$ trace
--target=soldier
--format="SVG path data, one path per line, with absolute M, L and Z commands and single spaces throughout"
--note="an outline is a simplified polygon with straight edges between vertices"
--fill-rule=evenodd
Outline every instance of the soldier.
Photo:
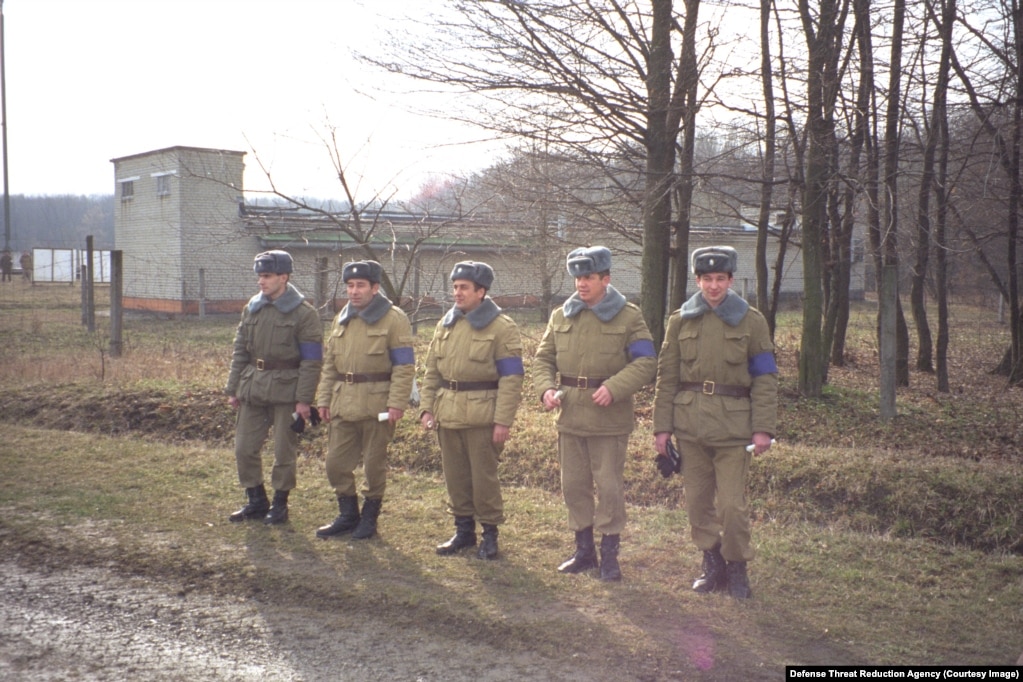
M 654 401 L 655 450 L 663 455 L 673 434 L 682 453 L 686 504 L 694 543 L 703 551 L 703 573 L 694 583 L 693 590 L 703 594 L 727 588 L 737 600 L 752 597 L 746 567 L 755 554 L 750 544 L 751 533 L 745 486 L 751 455 L 746 446 L 753 443 L 752 455 L 760 455 L 770 449 L 777 418 L 777 368 L 769 329 L 764 316 L 731 290 L 738 253 L 728 245 L 695 249 L 691 255 L 691 266 L 699 291 L 670 316 L 659 358 Z
M 454 305 L 438 323 L 429 348 L 422 394 L 421 425 L 428 430 L 437 428 L 445 479 L 456 530 L 455 535 L 435 549 L 439 555 L 450 555 L 477 544 L 475 521 L 481 522 L 483 538 L 476 557 L 492 561 L 498 555 L 498 525 L 504 522 L 503 503 L 498 475 L 498 459 L 508 438 L 521 397 L 524 373 L 521 339 L 517 326 L 487 294 L 494 280 L 494 270 L 487 263 L 467 261 L 455 264 L 450 276 L 453 286 Z
M 379 291 L 382 268 L 376 260 L 346 263 L 341 273 L 347 290 L 348 303 L 338 315 L 328 337 L 316 402 L 322 420 L 329 423 L 328 451 L 326 457 L 327 477 L 338 499 L 339 513 L 333 522 L 318 529 L 315 534 L 323 539 L 351 532 L 354 539 L 367 539 L 375 534 L 385 488 L 387 448 L 393 437 L 396 423 L 403 417 L 412 389 L 415 372 L 412 330 L 407 315 Z M 363 507 L 360 516 L 354 473 L 360 461 L 364 470 Z
M 576 552 L 557 568 L 562 573 L 579 573 L 599 566 L 602 581 L 622 580 L 618 558 L 620 535 L 625 526 L 624 469 L 628 439 L 635 426 L 633 393 L 653 380 L 656 364 L 654 343 L 640 311 L 610 284 L 612 256 L 606 247 L 596 246 L 572 250 L 567 257 L 567 270 L 575 279 L 576 292 L 552 313 L 536 354 L 533 369 L 534 384 L 546 410 L 561 408 L 557 420 L 559 454 L 564 498 L 568 509 L 569 527 L 575 532 Z M 594 529 L 602 533 L 599 565 L 594 541 Z
M 243 310 L 235 338 L 232 361 L 226 391 L 230 405 L 238 410 L 235 451 L 240 483 L 245 487 L 248 502 L 228 518 L 234 522 L 262 518 L 267 525 L 285 523 L 288 518 L 288 496 L 295 486 L 298 434 L 291 428 L 296 416 L 309 421 L 322 361 L 323 327 L 316 310 L 289 280 L 293 269 L 292 257 L 286 251 L 274 250 L 256 255 L 253 268 L 258 276 L 260 293 L 253 296 Z M 270 506 L 264 485 L 260 452 L 272 425 L 274 436 L 274 464 L 271 475 L 274 497 Z
M 8 250 L 4 250 L 0 256 L 0 281 L 7 282 L 12 281 L 13 262 L 11 252 Z
M 22 272 L 22 280 L 31 284 L 33 280 L 33 259 L 31 251 L 24 251 L 20 257 L 20 264 Z

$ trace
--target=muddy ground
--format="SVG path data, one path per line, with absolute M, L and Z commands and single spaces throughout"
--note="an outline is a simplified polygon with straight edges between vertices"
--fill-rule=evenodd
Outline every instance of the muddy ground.
M 8 559 L 0 562 L 0 679 L 25 681 L 96 680 L 172 681 L 176 680 L 298 682 L 353 680 L 475 681 L 536 680 L 592 680 L 611 679 L 588 665 L 577 666 L 465 641 L 454 641 L 422 627 L 403 629 L 363 614 L 325 613 L 317 609 L 274 606 L 252 599 L 211 596 L 170 583 L 120 575 L 110 568 L 26 566 Z

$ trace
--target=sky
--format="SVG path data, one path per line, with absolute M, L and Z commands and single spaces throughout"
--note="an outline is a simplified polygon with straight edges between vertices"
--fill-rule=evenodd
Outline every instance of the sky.
M 502 148 L 478 129 L 415 113 L 426 110 L 443 111 L 450 94 L 423 92 L 423 85 L 358 64 L 352 52 L 376 52 L 384 28 L 410 33 L 424 29 L 417 15 L 437 0 L 113 0 L 1 0 L 4 20 L 4 64 L 9 193 L 13 195 L 114 194 L 115 181 L 111 159 L 178 145 L 246 151 L 245 191 L 254 197 L 271 187 L 263 166 L 278 189 L 286 195 L 339 199 L 343 198 L 331 161 L 329 138 L 334 130 L 344 166 L 361 203 L 379 192 L 408 198 L 433 178 L 475 171 L 497 161 Z

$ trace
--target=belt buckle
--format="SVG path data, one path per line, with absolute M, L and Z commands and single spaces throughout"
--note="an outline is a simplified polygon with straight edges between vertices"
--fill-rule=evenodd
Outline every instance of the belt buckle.
M 458 381 L 456 380 L 449 380 L 448 382 L 449 386 L 449 390 L 458 391 Z
M 260 371 L 264 371 L 265 367 L 264 359 L 260 358 L 258 358 L 255 363 L 256 369 Z
M 344 382 L 347 384 L 351 384 L 355 383 L 354 378 L 354 372 L 345 372 L 344 375 Z
M 714 395 L 715 391 L 715 382 L 708 380 L 703 381 L 702 392 L 707 395 Z
M 590 389 L 588 377 L 577 377 L 577 387 L 583 389 Z

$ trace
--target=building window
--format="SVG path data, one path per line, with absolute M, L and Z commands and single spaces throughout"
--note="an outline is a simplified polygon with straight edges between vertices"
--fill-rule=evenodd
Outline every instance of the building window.
M 120 183 L 121 193 L 121 200 L 128 200 L 132 198 L 134 194 L 134 180 L 125 180 Z
M 170 182 L 171 175 L 161 175 L 156 177 L 156 192 L 158 196 L 165 196 L 170 195 L 171 191 Z

